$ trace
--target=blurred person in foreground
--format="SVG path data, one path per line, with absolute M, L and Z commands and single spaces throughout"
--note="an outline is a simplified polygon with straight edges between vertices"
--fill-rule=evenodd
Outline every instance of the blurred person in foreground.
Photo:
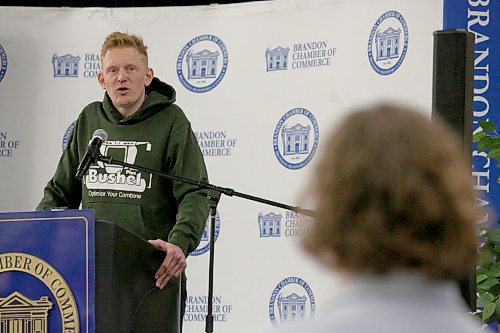
M 454 134 L 441 120 L 431 121 L 414 110 L 390 104 L 382 104 L 352 112 L 326 144 L 323 157 L 316 171 L 313 188 L 317 211 L 316 220 L 309 233 L 303 240 L 304 247 L 312 255 L 338 272 L 341 278 L 338 294 L 332 297 L 332 304 L 312 321 L 281 327 L 282 332 L 334 333 L 356 333 L 360 332 L 381 333 L 462 333 L 485 332 L 478 321 L 470 314 L 455 282 L 474 269 L 476 262 L 476 241 L 475 222 L 480 213 L 475 201 L 470 168 L 466 163 Z

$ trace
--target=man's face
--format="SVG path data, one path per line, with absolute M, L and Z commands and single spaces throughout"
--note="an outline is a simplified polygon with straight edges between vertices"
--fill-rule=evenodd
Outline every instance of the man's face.
M 151 83 L 153 76 L 153 71 L 146 66 L 145 60 L 135 48 L 130 47 L 108 49 L 102 60 L 102 72 L 98 75 L 98 80 L 100 84 L 107 92 L 111 99 L 113 104 L 120 113 L 126 117 L 138 111 L 140 107 L 145 99 L 145 87 Z

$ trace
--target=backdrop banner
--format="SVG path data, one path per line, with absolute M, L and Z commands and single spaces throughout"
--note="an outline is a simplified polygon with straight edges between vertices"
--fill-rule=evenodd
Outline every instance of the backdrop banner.
M 148 45 L 149 63 L 159 78 L 171 84 L 177 91 L 177 103 L 189 117 L 206 161 L 211 183 L 275 201 L 312 208 L 311 203 L 300 201 L 302 193 L 307 188 L 319 157 L 323 154 L 322 145 L 332 130 L 351 108 L 379 101 L 395 101 L 417 107 L 431 117 L 433 31 L 443 29 L 444 5 L 442 0 L 402 1 L 380 0 L 277 0 L 226 5 L 146 8 L 0 8 L 0 167 L 0 211 L 32 210 L 41 198 L 45 184 L 53 174 L 74 122 L 83 107 L 94 100 L 102 100 L 103 92 L 96 79 L 100 69 L 100 49 L 103 39 L 114 30 L 140 34 Z M 234 197 L 222 197 L 218 207 L 215 232 L 214 332 L 253 332 L 288 321 L 309 318 L 324 309 L 338 283 L 337 279 L 304 255 L 297 243 L 298 237 L 313 220 L 286 210 Z M 200 245 L 188 260 L 188 296 L 184 327 L 187 333 L 204 332 L 208 279 L 208 237 L 204 237 Z M 493 113 L 493 97 L 488 97 L 490 118 Z M 476 113 L 485 109 L 477 96 Z M 490 68 L 490 91 L 494 87 Z
M 500 93 L 500 68 L 495 65 L 500 57 L 500 23 L 497 18 L 500 17 L 500 7 L 493 2 L 483 1 L 445 0 L 444 23 L 444 29 L 465 29 L 475 34 L 474 82 L 473 127 L 474 134 L 480 130 L 479 121 L 491 121 L 500 127 L 500 113 L 499 109 Z M 499 220 L 498 212 L 500 212 L 500 169 L 495 161 L 487 157 L 485 152 L 478 152 L 475 143 L 473 154 L 473 177 L 476 187 L 482 196 L 478 202 L 491 210 L 481 221 L 492 223 Z

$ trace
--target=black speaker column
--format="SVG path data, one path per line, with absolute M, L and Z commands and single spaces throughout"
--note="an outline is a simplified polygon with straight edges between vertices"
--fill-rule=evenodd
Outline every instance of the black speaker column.
M 474 34 L 464 30 L 442 30 L 434 32 L 433 77 L 432 100 L 432 116 L 438 115 L 450 124 L 457 132 L 461 141 L 466 158 L 472 164 L 472 135 L 473 101 L 474 39 Z M 462 294 L 472 311 L 476 311 L 476 270 L 470 272 L 468 277 L 459 282 Z

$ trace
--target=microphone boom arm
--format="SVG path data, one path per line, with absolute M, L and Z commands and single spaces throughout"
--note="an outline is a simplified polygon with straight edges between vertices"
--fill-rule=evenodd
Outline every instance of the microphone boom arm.
M 243 193 L 238 192 L 231 188 L 217 186 L 212 184 L 208 183 L 207 179 L 203 179 L 196 181 L 189 179 L 164 173 L 145 167 L 131 164 L 124 162 L 99 154 L 96 160 L 108 164 L 114 164 L 150 173 L 170 180 L 184 182 L 196 186 L 201 189 L 206 189 L 213 192 L 224 194 L 228 196 L 235 196 L 254 201 L 281 208 L 312 217 L 316 215 L 313 210 L 305 209 L 300 207 L 288 205 L 274 201 Z

